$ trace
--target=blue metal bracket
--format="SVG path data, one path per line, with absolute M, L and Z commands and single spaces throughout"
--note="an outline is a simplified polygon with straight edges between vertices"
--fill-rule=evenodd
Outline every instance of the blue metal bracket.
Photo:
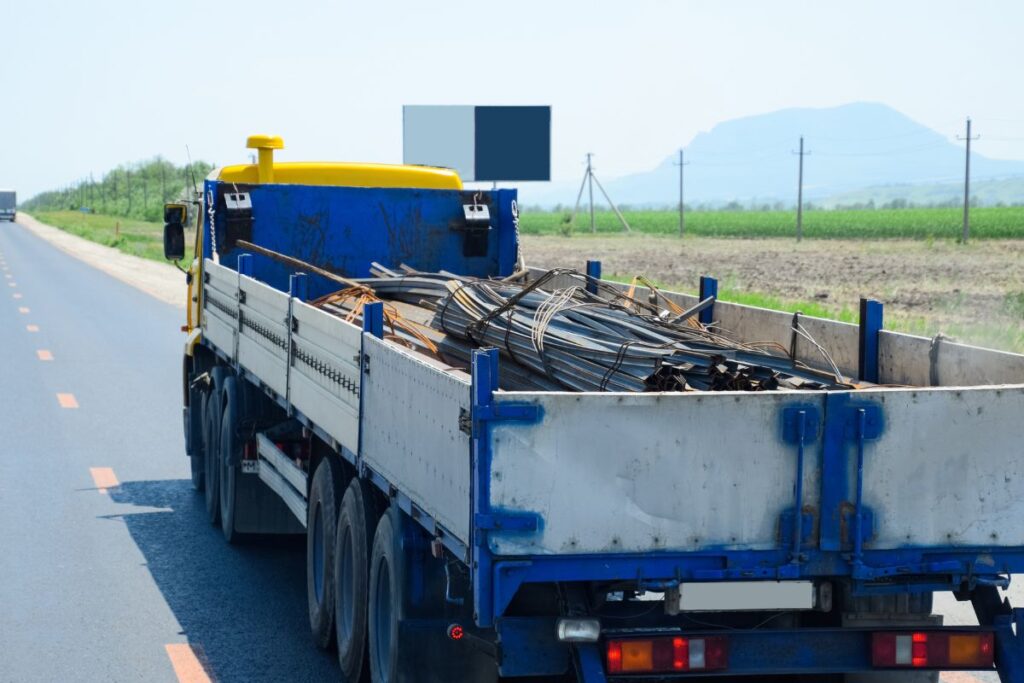
M 588 276 L 587 280 L 586 289 L 590 294 L 597 294 L 597 283 L 596 281 L 601 279 L 602 268 L 601 261 L 597 260 L 588 260 L 586 263 L 586 275 Z
M 864 449 L 866 442 L 880 437 L 884 430 L 884 418 L 881 405 L 855 399 L 855 395 L 848 392 L 830 392 L 825 398 L 824 431 L 822 449 L 822 481 L 819 548 L 826 551 L 839 551 L 845 547 L 857 546 L 856 538 L 862 542 L 871 536 L 863 501 Z M 859 480 L 855 487 L 851 501 L 850 462 L 851 445 L 856 448 Z M 856 517 L 859 509 L 861 516 L 859 528 Z
M 597 643 L 577 643 L 574 648 L 576 653 L 579 677 L 580 683 L 604 683 L 607 679 L 599 647 Z
M 698 301 L 703 301 L 710 297 L 715 297 L 716 301 L 718 296 L 718 283 L 717 279 L 707 276 L 700 276 Z M 699 322 L 704 325 L 710 325 L 714 320 L 714 303 L 713 303 L 699 313 Z
M 494 512 L 488 513 L 477 513 L 474 517 L 474 524 L 477 529 L 488 531 L 519 531 L 534 532 L 540 529 L 540 516 L 534 513 L 524 512 Z
M 817 440 L 819 412 L 816 406 L 809 404 L 797 404 L 786 406 L 782 412 L 782 431 L 784 441 L 796 445 L 796 466 L 794 488 L 794 505 L 787 516 L 784 512 L 780 519 L 780 530 L 788 524 L 789 528 L 788 538 L 784 533 L 780 533 L 784 543 L 787 539 L 790 549 L 790 562 L 796 566 L 804 559 L 801 551 L 808 522 L 807 517 L 811 517 L 810 525 L 813 529 L 813 516 L 804 514 L 803 505 L 803 497 L 805 446 Z
M 883 310 L 883 304 L 875 300 L 861 298 L 860 303 L 859 352 L 859 369 L 858 376 L 861 381 L 879 383 L 879 333 L 882 329 L 884 320 Z

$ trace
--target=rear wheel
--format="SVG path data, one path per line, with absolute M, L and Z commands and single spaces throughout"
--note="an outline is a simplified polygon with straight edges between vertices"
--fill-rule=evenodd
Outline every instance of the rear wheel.
M 366 653 L 368 588 L 370 563 L 377 517 L 372 490 L 364 480 L 356 478 L 349 484 L 341 503 L 336 532 L 334 577 L 335 591 L 335 625 L 339 664 L 346 680 L 359 682 L 368 670 Z
M 239 392 L 237 388 L 237 380 L 233 377 L 227 377 L 224 384 L 224 408 L 221 422 L 220 445 L 216 462 L 219 469 L 219 502 L 221 527 L 225 540 L 231 544 L 240 539 L 240 534 L 235 530 L 236 494 L 236 484 L 239 466 L 231 463 L 240 463 L 242 444 L 236 430 L 239 420 Z
M 307 515 L 307 594 L 310 625 L 314 642 L 320 649 L 327 649 L 334 643 L 334 570 L 337 512 L 337 497 L 336 484 L 339 475 L 333 469 L 340 466 L 329 457 L 325 457 L 318 466 L 311 485 Z
M 399 661 L 398 632 L 402 609 L 402 562 L 396 551 L 395 534 L 391 514 L 385 514 L 378 523 L 374 537 L 371 559 L 369 581 L 369 654 L 372 683 L 388 683 L 398 680 Z
M 215 368 L 212 373 L 214 378 L 213 387 L 207 403 L 207 411 L 205 447 L 205 452 L 211 456 L 204 459 L 204 493 L 206 508 L 209 520 L 212 525 L 216 525 L 220 521 L 219 460 L 222 413 L 222 395 L 221 390 L 224 372 L 222 368 Z

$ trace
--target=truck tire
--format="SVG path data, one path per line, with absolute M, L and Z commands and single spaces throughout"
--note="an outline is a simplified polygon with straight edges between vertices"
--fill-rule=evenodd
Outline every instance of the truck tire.
M 223 399 L 223 411 L 221 423 L 220 440 L 216 461 L 219 471 L 219 500 L 221 529 L 227 543 L 235 543 L 242 536 L 235 530 L 236 494 L 236 484 L 239 466 L 230 463 L 240 461 L 241 455 L 242 443 L 237 433 L 241 409 L 239 402 L 240 394 L 235 377 L 227 377 L 224 382 Z
M 205 452 L 212 455 L 208 458 L 204 458 L 204 494 L 207 513 L 211 525 L 218 525 L 220 518 L 219 465 L 217 455 L 220 451 L 220 443 L 222 412 L 222 389 L 227 370 L 222 367 L 215 367 L 211 372 L 213 383 L 208 402 L 208 408 L 206 426 Z
M 398 550 L 391 511 L 380 518 L 375 532 L 370 563 L 369 588 L 369 612 L 368 617 L 370 670 L 372 683 L 392 683 L 399 680 L 399 628 L 404 606 L 404 563 Z
M 321 461 L 314 475 L 310 490 L 307 511 L 307 594 L 310 625 L 314 642 L 319 649 L 329 649 L 334 641 L 334 571 L 338 492 L 336 488 L 340 473 L 333 470 L 338 466 L 331 457 L 325 457 Z
M 378 516 L 371 487 L 366 481 L 355 477 L 347 488 L 341 503 L 336 530 L 334 577 L 336 643 L 339 663 L 345 680 L 356 682 L 361 681 L 368 670 L 367 649 L 369 568 Z

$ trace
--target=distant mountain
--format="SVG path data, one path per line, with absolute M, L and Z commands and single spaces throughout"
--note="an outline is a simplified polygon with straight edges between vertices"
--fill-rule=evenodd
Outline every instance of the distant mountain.
M 732 201 L 796 203 L 797 159 L 793 153 L 802 134 L 809 154 L 805 159 L 804 192 L 807 200 L 819 202 L 833 196 L 881 186 L 906 186 L 952 184 L 963 176 L 964 151 L 951 137 L 932 130 L 886 105 L 875 103 L 855 103 L 829 108 L 795 108 L 723 122 L 698 135 L 685 147 L 686 169 L 686 200 L 688 204 L 712 204 Z M 630 205 L 674 205 L 678 200 L 678 170 L 674 153 L 651 171 L 613 179 L 601 178 L 615 202 Z M 972 153 L 972 182 L 1024 176 L 1024 162 L 991 159 Z M 542 194 L 538 191 L 536 203 L 524 196 L 524 204 L 572 204 L 577 186 L 557 184 Z

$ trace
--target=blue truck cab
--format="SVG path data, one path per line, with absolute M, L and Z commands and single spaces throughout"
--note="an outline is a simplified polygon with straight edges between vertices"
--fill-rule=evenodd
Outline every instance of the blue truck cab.
M 466 190 L 453 171 L 363 164 L 286 164 L 273 160 L 280 138 L 254 136 L 259 163 L 214 170 L 204 183 L 195 259 L 189 270 L 190 304 L 183 370 L 184 424 L 194 483 L 229 543 L 246 534 L 306 534 L 309 620 L 315 645 L 336 648 L 345 680 L 412 681 L 579 680 L 765 679 L 777 675 L 803 680 L 929 680 L 942 670 L 989 670 L 1005 681 L 1024 682 L 1023 614 L 1002 598 L 1012 574 L 1024 569 L 1024 422 L 1024 356 L 885 331 L 881 304 L 865 299 L 858 325 L 721 302 L 702 312 L 702 321 L 745 340 L 775 344 L 806 364 L 821 364 L 820 346 L 855 387 L 836 391 L 598 392 L 508 390 L 502 368 L 515 360 L 493 348 L 477 348 L 463 367 L 410 347 L 395 330 L 403 307 L 381 293 L 345 313 L 328 305 L 338 291 L 365 293 L 359 280 L 383 269 L 531 281 L 543 276 L 553 290 L 588 280 L 525 266 L 520 255 L 516 190 Z M 936 591 L 973 603 L 978 625 L 945 625 L 931 611 Z M 685 309 L 705 300 L 716 284 L 708 276 L 697 293 L 660 292 Z M 796 343 L 797 327 L 818 343 Z M 589 263 L 586 274 L 599 278 L 599 264 Z

